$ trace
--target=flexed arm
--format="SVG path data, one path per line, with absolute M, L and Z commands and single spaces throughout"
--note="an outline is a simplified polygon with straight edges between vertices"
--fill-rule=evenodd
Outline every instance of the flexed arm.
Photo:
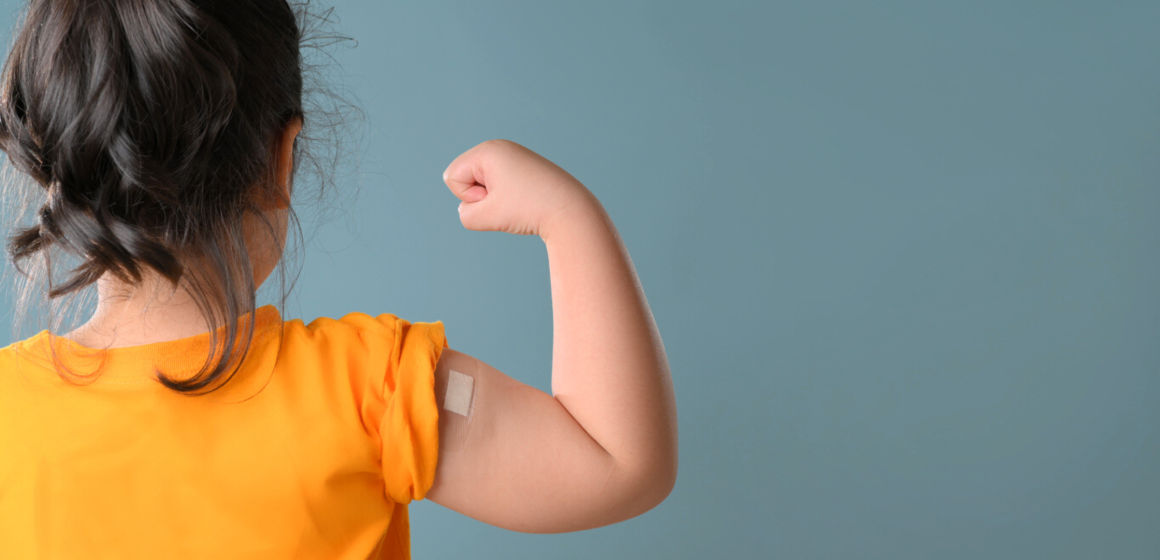
M 450 164 L 445 181 L 462 203 L 460 218 L 467 229 L 540 235 L 548 251 L 552 293 L 554 336 L 551 395 L 517 381 L 478 359 L 450 349 L 444 350 L 436 370 L 436 392 L 440 413 L 440 453 L 435 481 L 426 498 L 493 525 L 526 532 L 557 532 L 581 530 L 610 524 L 641 514 L 660 503 L 673 490 L 677 468 L 677 432 L 675 402 L 669 367 L 658 330 L 624 244 L 600 202 L 571 175 L 523 146 L 505 141 L 489 141 L 466 152 Z

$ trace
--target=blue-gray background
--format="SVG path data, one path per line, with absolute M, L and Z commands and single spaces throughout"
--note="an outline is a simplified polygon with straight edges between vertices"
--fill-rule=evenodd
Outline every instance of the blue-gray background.
M 412 505 L 415 558 L 1160 558 L 1160 183 L 1160 3 L 1152 1 L 799 2 L 395 2 L 337 1 L 340 29 L 360 42 L 338 55 L 369 124 L 359 198 L 313 239 L 290 313 L 308 319 L 353 311 L 390 312 L 413 321 L 444 320 L 450 344 L 534 386 L 550 391 L 552 321 L 546 252 L 539 239 L 464 230 L 440 173 L 455 156 L 486 138 L 506 138 L 526 145 L 570 171 L 601 198 L 630 250 L 669 355 L 679 406 L 681 464 L 677 487 L 666 502 L 642 516 L 607 528 L 562 535 L 527 535 L 494 528 L 425 501 Z

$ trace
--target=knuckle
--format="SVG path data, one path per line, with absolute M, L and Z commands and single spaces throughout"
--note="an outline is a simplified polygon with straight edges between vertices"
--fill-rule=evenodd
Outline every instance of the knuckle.
M 492 139 L 484 142 L 489 148 L 497 150 L 504 150 L 509 149 L 515 146 L 516 144 L 510 140 L 502 139 Z

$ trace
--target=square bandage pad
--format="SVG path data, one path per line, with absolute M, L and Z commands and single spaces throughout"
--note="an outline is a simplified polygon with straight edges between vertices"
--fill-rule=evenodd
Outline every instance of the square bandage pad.
M 443 408 L 462 416 L 467 416 L 469 411 L 474 388 L 474 378 L 470 376 L 454 370 L 451 370 L 449 375 L 448 384 L 445 396 Z

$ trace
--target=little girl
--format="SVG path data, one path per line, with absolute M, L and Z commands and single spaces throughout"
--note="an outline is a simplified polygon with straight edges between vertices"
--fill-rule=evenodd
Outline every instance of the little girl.
M 0 96 L 0 151 L 47 196 L 34 222 L 16 230 L 8 245 L 13 267 L 45 269 L 52 301 L 95 286 L 100 301 L 88 322 L 66 334 L 45 331 L 0 350 L 0 558 L 48 558 L 410 558 L 408 502 L 425 498 L 497 527 L 536 533 L 579 531 L 635 517 L 662 502 L 674 486 L 677 469 L 676 411 L 667 359 L 654 321 L 624 245 L 603 207 L 588 189 L 567 172 L 521 145 L 500 139 L 483 142 L 452 160 L 443 175 L 466 229 L 540 236 L 548 251 L 554 319 L 551 396 L 449 347 L 442 322 L 410 322 L 394 315 L 351 313 L 337 319 L 284 320 L 276 306 L 256 307 L 255 292 L 280 261 L 287 230 L 299 132 L 310 117 L 303 110 L 300 8 L 283 0 L 32 0 L 4 67 Z M 54 254 L 71 258 L 78 266 L 62 270 Z

